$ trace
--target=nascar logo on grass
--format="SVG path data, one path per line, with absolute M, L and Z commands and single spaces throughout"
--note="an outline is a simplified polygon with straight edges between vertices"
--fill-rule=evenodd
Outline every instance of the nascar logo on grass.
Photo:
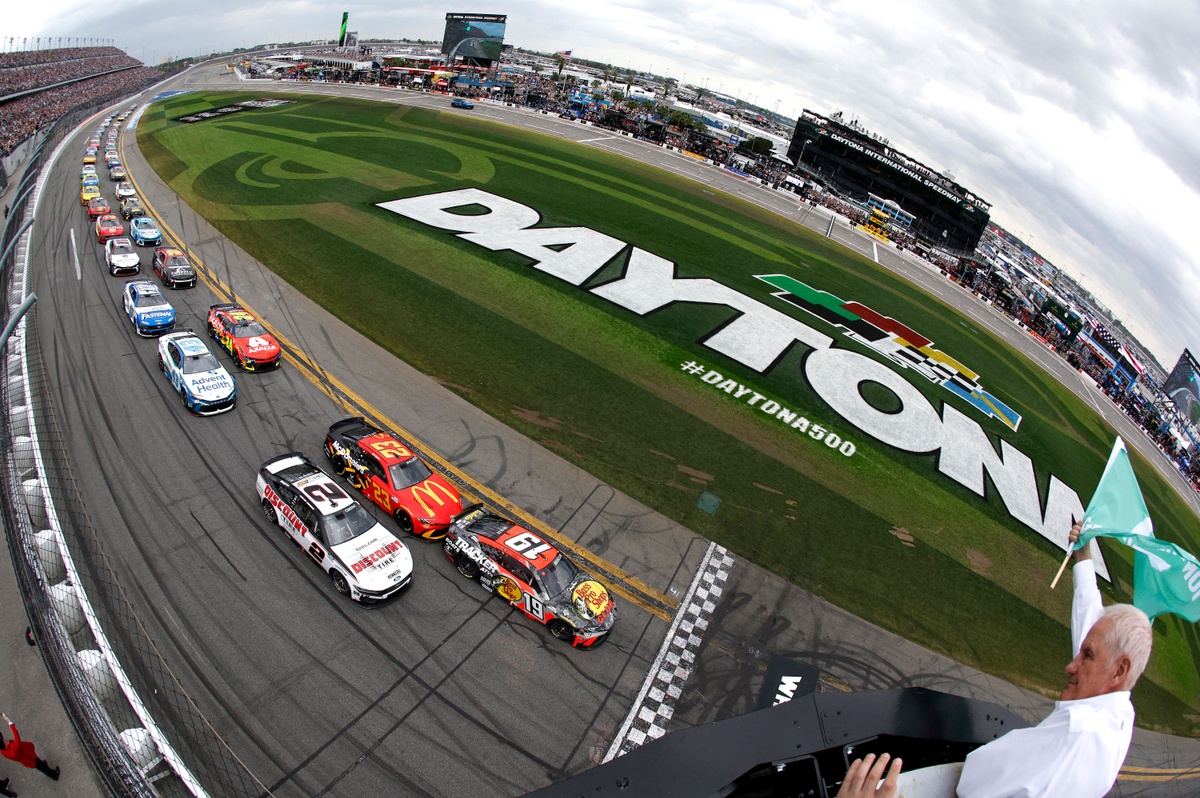
M 1082 518 L 1085 510 L 1076 492 L 1051 473 L 1043 502 L 1031 458 L 1001 438 L 999 453 L 980 424 L 946 402 L 939 412 L 925 396 L 893 369 L 856 350 L 833 347 L 834 338 L 793 317 L 710 278 L 677 278 L 673 262 L 586 227 L 536 227 L 542 217 L 535 208 L 471 187 L 378 203 L 378 207 L 428 226 L 456 234 L 461 239 L 493 251 L 512 251 L 531 259 L 530 266 L 641 316 L 675 303 L 723 305 L 738 312 L 735 318 L 699 340 L 703 345 L 761 374 L 769 371 L 797 342 L 811 349 L 804 360 L 803 375 L 811 387 L 843 420 L 880 442 L 909 453 L 936 455 L 936 469 L 944 476 L 986 499 L 988 479 L 1011 516 L 1065 551 L 1072 518 Z M 870 403 L 859 388 L 865 383 L 875 383 L 889 390 L 899 403 L 899 410 L 883 411 Z M 621 278 L 588 289 L 582 286 L 624 251 L 625 265 Z M 1109 578 L 1103 561 L 1097 561 L 1097 572 Z

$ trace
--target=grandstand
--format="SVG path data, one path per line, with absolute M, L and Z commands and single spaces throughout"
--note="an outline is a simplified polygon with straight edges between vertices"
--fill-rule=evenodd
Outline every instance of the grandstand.
M 884 201 L 891 201 L 912 216 L 911 229 L 918 237 L 944 249 L 973 252 L 989 221 L 990 205 L 957 183 L 948 175 L 939 173 L 893 148 L 887 140 L 871 134 L 855 122 L 845 122 L 840 111 L 826 118 L 806 109 L 797 122 L 788 151 L 788 158 L 801 170 L 807 170 L 838 191 L 866 205 L 871 194 Z
M 77 105 L 88 102 L 100 105 L 131 94 L 162 78 L 162 72 L 145 66 L 116 47 L 77 47 L 0 53 L 0 156 L 7 156 L 27 138 Z

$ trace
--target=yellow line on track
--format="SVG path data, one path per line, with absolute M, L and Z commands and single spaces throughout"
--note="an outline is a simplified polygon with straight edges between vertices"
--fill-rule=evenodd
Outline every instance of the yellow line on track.
M 132 183 L 147 212 L 154 217 L 165 239 L 168 235 L 189 258 L 200 277 L 219 298 L 239 304 L 255 315 L 282 346 L 284 360 L 291 364 L 323 392 L 349 413 L 360 414 L 373 424 L 393 431 L 409 442 L 416 441 L 421 452 L 462 484 L 468 485 L 478 498 L 499 508 L 525 526 L 538 532 L 611 580 L 610 588 L 625 600 L 669 622 L 680 605 L 678 601 L 595 555 L 486 486 L 423 444 L 410 432 L 393 421 L 335 377 L 330 374 L 305 352 L 277 330 L 221 280 L 169 225 L 165 223 L 142 192 L 130 169 L 126 166 L 127 180 Z M 124 129 L 119 147 L 124 151 Z

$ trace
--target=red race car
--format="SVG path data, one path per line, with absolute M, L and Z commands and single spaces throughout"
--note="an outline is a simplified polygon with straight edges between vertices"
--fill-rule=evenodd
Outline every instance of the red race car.
M 462 510 L 461 497 L 453 485 L 440 475 L 432 472 L 428 465 L 392 435 L 367 424 L 362 417 L 346 418 L 332 425 L 325 440 L 325 452 L 336 470 L 347 476 L 349 481 L 382 509 L 394 517 L 402 530 L 431 540 L 443 538 L 454 515 Z
M 277 341 L 254 316 L 237 304 L 225 303 L 210 306 L 207 325 L 209 333 L 221 348 L 228 352 L 243 371 L 258 371 L 278 367 L 281 361 L 281 348 Z
M 94 220 L 104 215 L 113 213 L 111 207 L 106 198 L 100 196 L 88 201 L 86 208 L 89 218 Z
M 479 581 L 484 588 L 499 595 L 530 618 L 546 625 L 552 635 L 577 647 L 593 648 L 606 639 L 614 624 L 617 613 L 614 600 L 603 585 L 582 571 L 555 547 L 527 529 L 492 513 L 477 503 L 454 518 L 443 543 L 445 552 L 462 575 Z
M 120 219 L 115 215 L 111 214 L 107 214 L 99 217 L 96 221 L 96 233 L 98 242 L 103 243 L 111 238 L 125 235 L 125 229 Z

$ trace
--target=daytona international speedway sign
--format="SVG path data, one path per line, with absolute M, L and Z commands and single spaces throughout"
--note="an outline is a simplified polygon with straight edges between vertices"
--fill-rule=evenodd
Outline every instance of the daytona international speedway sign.
M 896 369 L 853 349 L 834 347 L 833 337 L 775 308 L 709 278 L 677 278 L 675 263 L 586 227 L 537 227 L 541 217 L 537 210 L 482 190 L 471 188 L 382 202 L 378 207 L 494 251 L 511 251 L 532 259 L 531 267 L 643 317 L 676 302 L 727 306 L 739 315 L 701 339 L 704 346 L 759 373 L 766 373 L 798 342 L 811 350 L 804 360 L 803 373 L 809 385 L 846 423 L 869 437 L 912 454 L 935 454 L 938 472 L 982 497 L 989 477 L 1007 513 L 1064 551 L 1073 517 L 1082 518 L 1085 512 L 1077 493 L 1052 474 L 1042 497 L 1031 459 L 1003 438 L 998 452 L 979 423 L 947 402 L 939 410 Z M 792 303 L 858 337 L 874 335 L 858 322 L 865 320 L 880 333 L 872 349 L 954 392 L 984 414 L 1015 430 L 1021 417 L 983 390 L 967 368 L 932 348 L 933 343 L 856 303 L 848 303 L 779 274 L 759 278 L 793 297 Z M 699 364 L 684 364 L 684 370 L 738 398 L 750 393 L 763 399 L 754 406 L 781 419 L 791 413 L 790 427 L 799 423 L 795 412 Z M 869 403 L 859 388 L 865 383 L 879 384 L 894 393 L 900 408 L 884 411 Z M 622 278 L 587 289 L 583 285 L 628 248 L 627 261 Z M 829 448 L 848 456 L 855 451 L 842 435 Z M 1103 561 L 1097 569 L 1107 578 Z

